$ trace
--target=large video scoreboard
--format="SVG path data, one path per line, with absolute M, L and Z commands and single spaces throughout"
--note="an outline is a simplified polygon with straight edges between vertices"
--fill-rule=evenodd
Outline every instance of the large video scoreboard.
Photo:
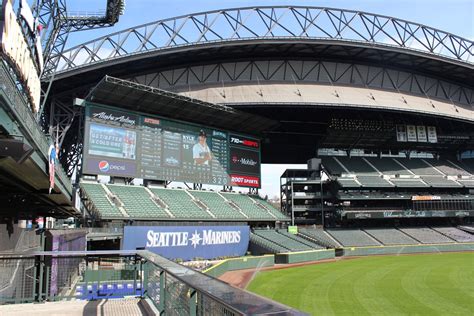
M 86 116 L 83 161 L 83 173 L 147 179 L 189 182 L 218 185 L 228 185 L 260 188 L 260 141 L 253 138 L 207 127 L 172 120 L 136 112 L 126 112 L 116 108 L 88 103 L 86 107 Z

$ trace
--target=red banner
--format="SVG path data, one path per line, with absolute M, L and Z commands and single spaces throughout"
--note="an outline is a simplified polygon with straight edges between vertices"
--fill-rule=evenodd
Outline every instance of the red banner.
M 260 178 L 258 177 L 253 176 L 235 175 L 231 175 L 231 185 L 236 186 L 248 187 L 252 187 L 259 188 L 260 186 Z

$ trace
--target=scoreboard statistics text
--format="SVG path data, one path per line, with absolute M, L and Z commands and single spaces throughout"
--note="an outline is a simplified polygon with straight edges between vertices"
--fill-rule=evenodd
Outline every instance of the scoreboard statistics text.
M 260 141 L 250 137 L 208 127 L 175 121 L 141 113 L 124 111 L 106 106 L 91 104 L 87 104 L 86 111 L 85 133 L 83 159 L 83 173 L 90 174 L 105 175 L 156 180 L 178 181 L 218 185 L 227 185 L 260 188 Z

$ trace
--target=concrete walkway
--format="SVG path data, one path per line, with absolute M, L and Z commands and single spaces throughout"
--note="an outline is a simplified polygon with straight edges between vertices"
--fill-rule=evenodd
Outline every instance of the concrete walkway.
M 0 306 L 0 315 L 5 316 L 22 316 L 26 315 L 51 316 L 61 316 L 65 315 L 70 316 L 86 316 L 90 315 L 113 316 L 135 316 L 148 315 L 139 305 L 140 299 L 131 298 L 129 299 L 115 299 L 92 301 L 84 301 L 80 300 L 74 301 L 49 302 L 36 304 L 20 304 L 4 305 Z

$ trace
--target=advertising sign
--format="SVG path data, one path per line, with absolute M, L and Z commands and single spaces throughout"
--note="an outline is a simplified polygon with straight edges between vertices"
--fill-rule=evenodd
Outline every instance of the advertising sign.
M 238 256 L 244 256 L 248 248 L 250 231 L 248 226 L 125 226 L 124 231 L 123 250 L 134 250 L 138 248 L 143 248 L 172 260 L 174 259 L 191 260 L 196 258 L 213 259 L 221 257 Z
M 292 234 L 296 234 L 294 235 L 298 234 L 298 227 L 296 226 L 288 226 L 288 232 Z
M 164 118 L 97 105 L 87 104 L 86 109 L 85 136 L 83 159 L 84 173 L 147 179 L 190 182 L 206 184 L 242 186 L 260 188 L 260 144 L 259 140 L 239 135 L 231 135 L 226 131 L 218 130 L 203 126 L 169 120 Z
M 29 45 L 25 39 L 22 28 L 19 24 L 15 13 L 12 6 L 11 1 L 3 1 L 2 6 L 2 18 L 0 21 L 0 37 L 1 48 L 3 53 L 11 63 L 18 73 L 20 81 L 25 89 L 32 105 L 32 109 L 35 113 L 39 108 L 41 88 L 40 84 L 39 71 L 35 65 L 32 52 Z

